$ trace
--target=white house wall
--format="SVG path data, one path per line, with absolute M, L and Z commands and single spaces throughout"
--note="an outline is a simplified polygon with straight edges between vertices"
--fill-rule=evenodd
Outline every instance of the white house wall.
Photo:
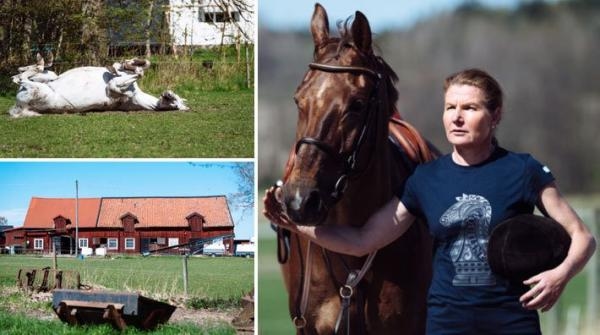
M 224 44 L 235 44 L 237 41 L 253 43 L 254 33 L 254 24 L 255 6 L 254 1 L 247 0 L 252 9 L 252 13 L 246 13 L 240 16 L 240 20 L 238 23 L 250 39 L 243 38 L 245 37 L 233 23 L 211 23 L 201 22 L 199 15 L 201 10 L 208 11 L 213 11 L 217 8 L 214 4 L 214 0 L 170 0 L 170 7 L 169 15 L 170 23 L 170 31 L 172 38 L 176 45 L 183 45 L 206 46 L 220 45 L 223 32 L 221 30 L 225 25 L 225 37 L 223 41 Z

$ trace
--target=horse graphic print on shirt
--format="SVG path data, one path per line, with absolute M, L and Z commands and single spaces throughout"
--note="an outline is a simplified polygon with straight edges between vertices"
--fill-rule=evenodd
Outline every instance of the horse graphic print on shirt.
M 496 284 L 496 280 L 489 267 L 487 260 L 487 247 L 490 231 L 490 225 L 492 214 L 492 209 L 489 201 L 485 198 L 478 195 L 464 194 L 456 198 L 457 202 L 445 211 L 440 220 L 441 225 L 452 230 L 456 229 L 457 233 L 454 241 L 450 241 L 451 245 L 449 252 L 453 264 L 455 269 L 455 275 L 452 281 L 453 286 L 487 286 Z

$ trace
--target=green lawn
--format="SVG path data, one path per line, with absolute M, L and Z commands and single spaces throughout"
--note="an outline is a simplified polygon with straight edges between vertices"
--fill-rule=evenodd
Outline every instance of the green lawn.
M 192 87 L 175 92 L 186 99 L 191 111 L 151 112 L 91 112 L 84 114 L 64 114 L 15 119 L 10 118 L 7 112 L 14 102 L 14 97 L 0 97 L 0 157 L 17 158 L 65 158 L 69 157 L 110 158 L 198 157 L 209 158 L 241 157 L 249 158 L 254 156 L 254 114 L 253 109 L 254 95 L 252 90 L 230 91 L 199 91 Z

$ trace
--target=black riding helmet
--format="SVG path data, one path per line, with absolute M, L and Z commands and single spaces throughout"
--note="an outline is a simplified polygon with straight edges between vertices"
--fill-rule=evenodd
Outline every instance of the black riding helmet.
M 566 231 L 561 225 L 551 218 L 528 214 L 521 214 L 501 222 L 492 230 L 488 244 L 488 262 L 493 273 L 516 282 L 521 282 L 539 273 L 556 267 L 566 258 L 571 241 L 570 237 Z

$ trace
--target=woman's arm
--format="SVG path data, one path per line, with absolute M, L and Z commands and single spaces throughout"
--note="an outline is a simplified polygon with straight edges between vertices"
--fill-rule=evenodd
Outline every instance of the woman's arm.
M 299 226 L 292 222 L 284 213 L 280 203 L 276 199 L 275 188 L 271 188 L 266 191 L 264 199 L 265 207 L 263 214 L 272 222 L 284 228 L 302 235 L 314 242 L 330 250 L 341 253 L 358 256 L 362 256 L 385 246 L 400 237 L 410 226 L 415 218 L 395 196 L 380 209 L 373 214 L 363 226 L 357 227 L 336 225 L 318 226 Z
M 589 230 L 559 191 L 554 182 L 542 190 L 540 194 L 540 198 L 541 206 L 549 216 L 562 225 L 571 238 L 571 244 L 566 258 L 560 265 L 553 269 L 543 272 L 523 282 L 527 285 L 534 285 L 528 292 L 521 296 L 520 300 L 524 307 L 530 309 L 542 309 L 542 311 L 547 311 L 555 304 L 567 283 L 573 277 L 584 267 L 594 252 L 596 247 L 596 241 Z

